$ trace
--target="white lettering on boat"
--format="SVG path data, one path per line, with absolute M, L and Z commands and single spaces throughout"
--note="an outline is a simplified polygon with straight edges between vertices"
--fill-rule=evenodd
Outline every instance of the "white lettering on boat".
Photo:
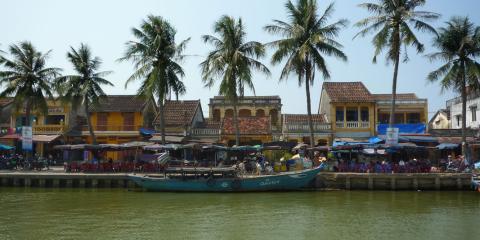
M 228 187 L 228 183 L 227 182 L 223 182 L 221 185 L 221 187 L 226 188 Z
M 259 183 L 260 186 L 262 186 L 275 185 L 280 183 L 280 180 L 274 180 L 266 179 L 266 180 Z

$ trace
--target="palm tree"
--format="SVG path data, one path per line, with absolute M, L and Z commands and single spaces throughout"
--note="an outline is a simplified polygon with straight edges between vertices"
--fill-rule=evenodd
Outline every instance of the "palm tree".
M 100 99 L 107 96 L 100 86 L 105 85 L 112 86 L 114 85 L 103 77 L 111 73 L 110 71 L 98 71 L 103 61 L 98 57 L 92 56 L 91 50 L 87 45 L 82 43 L 78 49 L 78 50 L 71 47 L 69 52 L 67 54 L 67 58 L 73 66 L 74 70 L 78 74 L 74 75 L 68 75 L 57 78 L 55 82 L 58 92 L 62 95 L 61 99 L 72 104 L 72 109 L 77 109 L 83 104 L 86 115 L 89 132 L 93 145 L 97 144 L 93 128 L 91 122 L 89 110 L 89 106 L 98 104 Z
M 439 29 L 439 34 L 434 42 L 434 46 L 440 51 L 427 56 L 432 60 L 440 60 L 445 64 L 428 75 L 427 79 L 432 82 L 439 81 L 443 91 L 444 89 L 453 89 L 461 93 L 462 105 L 462 155 L 468 156 L 467 150 L 466 133 L 466 116 L 467 86 L 474 90 L 479 90 L 480 72 L 480 62 L 477 61 L 480 56 L 480 27 L 473 24 L 468 17 L 454 17 L 447 23 L 447 26 Z
M 186 39 L 177 45 L 175 41 L 176 30 L 165 20 L 161 17 L 157 16 L 149 15 L 139 28 L 132 28 L 132 33 L 138 40 L 127 42 L 127 49 L 124 55 L 119 61 L 132 60 L 136 69 L 126 82 L 125 87 L 131 82 L 141 78 L 143 82 L 137 92 L 137 96 L 152 99 L 155 95 L 158 99 L 162 143 L 165 144 L 165 128 L 164 103 L 171 90 L 176 94 L 177 98 L 179 94 L 184 94 L 186 90 L 185 86 L 181 80 L 185 76 L 184 71 L 179 62 L 184 58 L 183 52 L 190 38 Z
M 282 39 L 275 41 L 268 44 L 277 49 L 271 59 L 272 64 L 278 64 L 287 59 L 280 76 L 280 80 L 287 79 L 292 72 L 298 76 L 298 82 L 299 86 L 305 84 L 307 103 L 307 107 L 308 121 L 310 133 L 310 145 L 314 147 L 314 133 L 311 112 L 310 86 L 314 83 L 316 69 L 320 71 L 324 79 L 330 79 L 330 73 L 326 63 L 325 56 L 332 56 L 347 62 L 347 56 L 339 49 L 343 46 L 334 39 L 338 36 L 340 30 L 348 24 L 348 20 L 342 19 L 333 23 L 327 23 L 334 10 L 333 4 L 329 5 L 320 17 L 317 12 L 318 8 L 316 0 L 298 0 L 294 5 L 290 0 L 285 4 L 288 14 L 288 22 L 278 20 L 274 20 L 272 25 L 267 25 L 264 29 L 269 33 L 282 35 Z
M 246 34 L 241 18 L 237 20 L 232 17 L 223 15 L 218 21 L 214 23 L 214 32 L 220 36 L 202 35 L 203 42 L 213 45 L 214 49 L 208 53 L 207 57 L 200 65 L 202 69 L 202 79 L 206 87 L 211 88 L 219 78 L 220 79 L 219 94 L 224 96 L 233 103 L 234 111 L 235 140 L 237 147 L 240 143 L 240 135 L 238 123 L 238 115 L 237 108 L 238 100 L 244 96 L 245 86 L 252 90 L 255 93 L 252 77 L 252 69 L 260 71 L 268 76 L 270 72 L 268 68 L 256 59 L 265 56 L 265 48 L 261 43 L 254 41 L 245 42 Z
M 2 57 L 3 65 L 5 70 L 0 72 L 0 85 L 5 85 L 5 89 L 0 93 L 0 97 L 13 96 L 15 108 L 18 110 L 25 107 L 26 122 L 25 126 L 31 126 L 31 110 L 41 113 L 47 113 L 47 98 L 53 98 L 52 84 L 53 80 L 58 76 L 61 69 L 46 67 L 46 61 L 51 51 L 44 53 L 40 52 L 29 42 L 24 41 L 17 44 L 13 44 L 9 46 L 9 53 L 12 58 Z
M 419 54 L 424 51 L 424 46 L 418 39 L 412 29 L 425 32 L 436 34 L 436 30 L 426 22 L 437 19 L 440 15 L 435 13 L 424 11 L 416 11 L 417 8 L 425 5 L 426 0 L 377 0 L 377 3 L 363 3 L 358 6 L 369 11 L 372 15 L 356 23 L 355 26 L 363 28 L 354 38 L 358 36 L 363 37 L 371 33 L 375 33 L 372 42 L 375 49 L 373 60 L 374 64 L 378 55 L 385 49 L 387 49 L 386 59 L 387 63 L 393 61 L 394 65 L 394 69 L 392 85 L 392 101 L 389 122 L 391 128 L 395 122 L 395 108 L 398 71 L 400 62 L 401 47 L 414 46 Z M 404 58 L 404 62 L 408 61 L 408 56 L 405 49 Z

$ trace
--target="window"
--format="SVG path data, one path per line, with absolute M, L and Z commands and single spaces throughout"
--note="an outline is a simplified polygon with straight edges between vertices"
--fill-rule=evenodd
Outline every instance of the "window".
M 45 117 L 45 124 L 50 125 L 59 125 L 64 123 L 65 116 L 63 115 L 49 115 Z
M 362 107 L 361 110 L 361 121 L 366 122 L 370 121 L 369 120 L 369 111 L 368 107 Z
M 344 107 L 336 107 L 336 122 L 343 122 L 344 120 Z
M 396 113 L 395 116 L 395 121 L 394 119 L 395 124 L 403 124 L 405 123 L 404 118 L 404 113 Z
M 407 116 L 407 123 L 413 124 L 420 123 L 420 113 L 408 113 Z
M 476 115 L 477 107 L 478 106 L 470 106 L 471 113 L 472 115 L 472 120 L 470 121 L 477 121 Z
M 128 112 L 130 113 L 125 112 L 124 114 L 123 112 L 123 130 L 126 131 L 133 131 L 135 130 L 134 123 L 134 113 L 132 112 Z
M 456 115 L 455 118 L 456 116 L 457 126 L 458 127 L 459 127 L 461 123 L 461 115 Z
M 350 108 L 347 108 L 346 113 L 346 119 L 347 123 L 349 121 L 356 121 L 354 122 L 358 121 L 358 108 L 354 107 Z
M 384 124 L 388 124 L 389 122 L 389 114 L 387 113 L 379 113 L 379 118 L 378 116 L 379 122 L 379 123 Z
M 106 131 L 107 129 L 108 120 L 107 122 L 108 117 L 108 113 L 99 112 L 98 114 L 97 112 L 97 130 L 100 131 Z

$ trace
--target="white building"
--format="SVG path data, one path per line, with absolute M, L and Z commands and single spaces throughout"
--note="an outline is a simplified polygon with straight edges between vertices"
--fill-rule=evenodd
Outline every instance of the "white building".
M 466 128 L 479 129 L 480 121 L 479 106 L 480 108 L 480 93 L 476 92 L 478 93 L 471 94 L 467 96 L 466 113 Z M 461 96 L 451 99 L 446 102 L 447 107 L 450 111 L 450 129 L 461 129 L 462 125 L 462 105 Z

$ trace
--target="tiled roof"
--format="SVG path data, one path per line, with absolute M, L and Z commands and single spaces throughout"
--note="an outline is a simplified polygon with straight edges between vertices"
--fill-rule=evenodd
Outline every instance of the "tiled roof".
M 13 98 L 9 97 L 3 97 L 5 98 L 0 98 L 0 107 L 3 107 L 13 102 Z
M 138 97 L 134 95 L 108 95 L 108 96 L 100 100 L 98 104 L 89 106 L 89 112 L 141 112 L 147 100 Z
M 261 135 L 270 134 L 270 117 L 238 117 L 240 134 L 245 135 Z M 233 118 L 229 117 L 225 117 L 223 123 L 223 134 L 235 134 L 235 129 L 234 125 Z
M 283 114 L 284 119 L 286 124 L 291 123 L 307 123 L 308 121 L 308 115 L 306 114 Z M 312 114 L 312 117 L 313 123 L 327 123 L 326 118 L 324 114 Z
M 418 98 L 415 93 L 397 93 L 396 95 L 396 99 L 399 100 L 418 100 Z M 392 94 L 372 94 L 375 100 L 380 101 L 384 101 L 391 100 L 392 96 Z
M 327 93 L 330 98 L 331 102 L 374 102 L 374 99 L 372 95 L 362 82 L 324 82 L 323 87 Z
M 196 112 L 197 112 L 197 108 L 200 108 L 200 100 L 194 100 L 176 101 L 170 100 L 165 102 L 164 110 L 165 118 L 165 126 L 183 126 L 192 123 L 194 117 Z M 154 124 L 160 124 L 160 114 L 154 119 Z

